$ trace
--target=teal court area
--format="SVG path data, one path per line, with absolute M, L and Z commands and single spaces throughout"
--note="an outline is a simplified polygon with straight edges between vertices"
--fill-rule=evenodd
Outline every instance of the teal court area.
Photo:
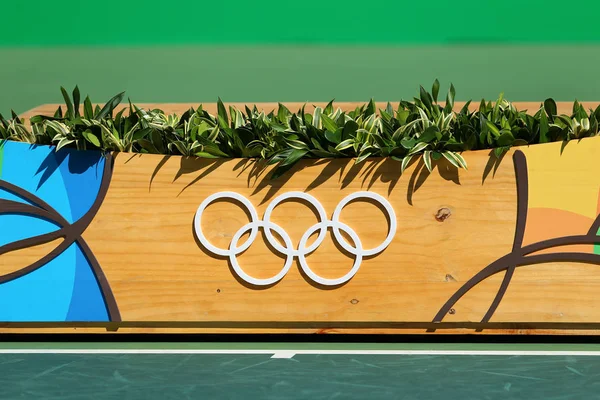
M 0 352 L 0 384 L 2 388 L 2 399 L 178 399 L 494 399 L 596 399 L 600 388 L 600 344 L 430 344 L 252 343 L 4 343 Z

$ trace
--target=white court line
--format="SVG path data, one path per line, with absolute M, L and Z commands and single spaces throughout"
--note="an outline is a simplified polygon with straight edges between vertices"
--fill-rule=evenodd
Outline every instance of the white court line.
M 274 358 L 291 358 L 297 355 L 412 355 L 471 356 L 600 356 L 600 351 L 550 351 L 506 350 L 329 350 L 283 349 L 279 350 L 259 349 L 93 349 L 0 349 L 0 354 L 136 354 L 140 355 L 147 354 L 163 355 L 170 354 L 191 355 L 189 354 L 212 355 L 235 354 L 239 355 L 250 354 L 261 354 L 270 355 Z

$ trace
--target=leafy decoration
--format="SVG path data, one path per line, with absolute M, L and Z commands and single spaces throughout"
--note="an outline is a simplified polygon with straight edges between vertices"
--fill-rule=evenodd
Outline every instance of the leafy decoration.
M 331 102 L 324 108 L 316 107 L 311 114 L 303 107 L 294 113 L 280 103 L 278 109 L 267 112 L 254 107 L 242 110 L 232 107 L 228 110 L 219 98 L 217 116 L 209 114 L 201 107 L 191 108 L 182 115 L 167 115 L 161 110 L 143 110 L 130 103 L 115 114 L 124 97 L 124 93 L 117 94 L 102 107 L 94 107 L 87 96 L 80 111 L 80 89 L 75 87 L 71 98 L 65 88 L 60 88 L 65 101 L 65 112 L 60 106 L 53 116 L 38 115 L 31 118 L 29 126 L 14 113 L 10 120 L 0 116 L 0 139 L 80 149 L 101 149 L 107 151 L 167 154 L 213 158 L 263 158 L 267 165 L 278 164 L 273 177 L 280 176 L 302 158 L 354 158 L 357 164 L 370 157 L 390 157 L 398 161 L 402 171 L 417 157 L 421 157 L 429 170 L 435 168 L 435 161 L 443 158 L 457 168 L 468 168 L 461 152 L 472 150 L 492 149 L 498 157 L 514 146 L 579 139 L 599 135 L 600 108 L 587 111 L 575 100 L 571 115 L 558 115 L 555 100 L 546 99 L 533 115 L 518 109 L 501 95 L 495 102 L 481 101 L 477 110 L 469 110 L 470 101 L 459 111 L 454 111 L 455 88 L 451 84 L 444 106 L 438 104 L 440 84 L 436 79 L 430 92 L 420 86 L 419 96 L 410 101 L 400 101 L 396 108 L 389 102 L 384 110 L 377 110 L 373 100 L 346 113 Z

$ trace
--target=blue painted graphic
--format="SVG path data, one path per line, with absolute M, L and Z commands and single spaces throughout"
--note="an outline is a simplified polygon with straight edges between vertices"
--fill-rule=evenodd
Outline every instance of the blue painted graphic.
M 0 257 L 5 254 L 43 243 L 57 243 L 51 253 L 32 265 L 14 267 L 4 264 L 0 273 L 0 322 L 108 322 L 120 318 L 112 293 L 96 260 L 81 235 L 95 214 L 108 186 L 102 181 L 110 178 L 109 160 L 101 153 L 66 149 L 56 152 L 52 147 L 13 142 L 4 142 L 1 150 L 0 167 Z

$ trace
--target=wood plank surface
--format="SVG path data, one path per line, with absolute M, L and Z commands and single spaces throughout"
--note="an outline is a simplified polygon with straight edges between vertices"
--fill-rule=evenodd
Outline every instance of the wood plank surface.
M 522 246 L 572 235 L 585 235 L 600 213 L 600 176 L 597 172 L 600 137 L 570 143 L 562 150 L 560 142 L 513 149 L 497 164 L 487 150 L 464 153 L 470 169 L 459 171 L 440 161 L 430 175 L 419 161 L 401 175 L 398 161 L 374 158 L 355 166 L 353 160 L 304 160 L 279 179 L 270 180 L 270 169 L 262 170 L 254 160 L 210 160 L 158 155 L 117 154 L 111 183 L 103 205 L 83 235 L 107 276 L 124 322 L 106 325 L 121 332 L 191 332 L 413 333 L 424 333 L 436 326 L 438 333 L 471 333 L 484 326 L 482 333 L 597 333 L 600 326 L 598 295 L 600 288 L 600 263 L 571 260 L 556 260 L 517 268 L 506 292 L 487 325 L 480 324 L 498 292 L 504 278 L 504 270 L 475 285 L 434 325 L 435 315 L 465 283 L 495 261 L 512 252 L 516 234 L 519 198 L 525 194 L 527 217 Z M 398 229 L 390 245 L 380 254 L 365 259 L 353 280 L 334 288 L 319 286 L 303 274 L 296 259 L 285 278 L 266 288 L 253 287 L 236 278 L 226 258 L 212 256 L 196 239 L 193 228 L 194 214 L 202 201 L 218 191 L 235 191 L 250 200 L 261 217 L 270 202 L 283 192 L 298 191 L 311 194 L 322 204 L 329 218 L 345 195 L 366 190 L 378 193 L 390 202 L 396 213 Z M 201 227 L 212 244 L 227 249 L 236 231 L 249 221 L 236 202 L 218 202 L 206 208 Z M 340 220 L 356 231 L 365 249 L 377 246 L 387 235 L 388 221 L 380 209 L 367 201 L 348 204 Z M 329 232 L 323 244 L 306 259 L 316 272 L 330 279 L 348 272 L 354 260 L 337 245 Z M 294 201 L 281 203 L 273 212 L 273 221 L 288 233 L 295 247 L 306 230 L 318 220 L 308 206 Z M 279 272 L 285 260 L 259 237 L 238 259 L 245 271 L 262 279 Z M 2 324 L 0 332 L 106 332 L 104 324 L 90 326 Z M 517 152 L 525 156 L 527 180 L 525 190 L 518 195 L 514 156 Z M 567 252 L 595 255 L 599 247 L 588 243 L 569 247 L 545 249 L 538 254 Z M 25 255 L 5 254 L 2 268 L 48 251 L 31 247 Z

